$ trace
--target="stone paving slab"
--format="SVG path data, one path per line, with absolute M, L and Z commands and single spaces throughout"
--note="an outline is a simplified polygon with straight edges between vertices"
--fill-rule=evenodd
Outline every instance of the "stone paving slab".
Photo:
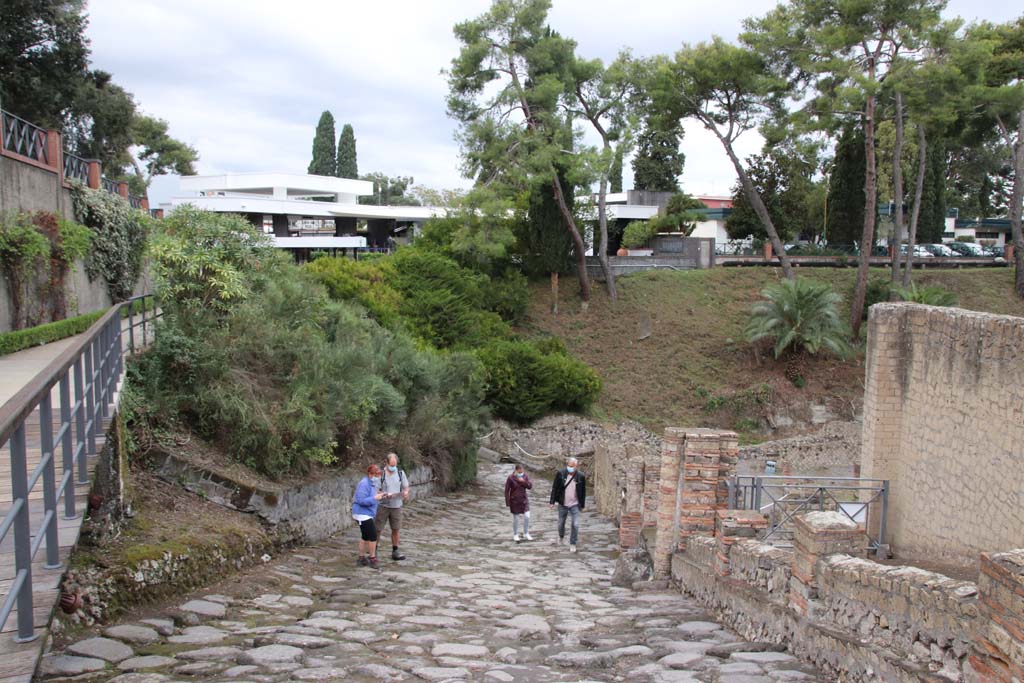
M 555 542 L 555 514 L 534 495 L 531 542 L 514 543 L 501 495 L 509 466 L 484 464 L 476 486 L 409 506 L 401 543 L 408 560 L 390 561 L 390 548 L 382 548 L 380 570 L 355 566 L 356 530 L 316 546 L 283 553 L 270 563 L 154 611 L 130 616 L 103 631 L 106 638 L 117 642 L 121 671 L 101 659 L 54 654 L 44 674 L 56 682 L 73 670 L 90 671 L 89 683 L 151 683 L 192 680 L 226 683 L 308 681 L 482 681 L 490 683 L 564 683 L 622 681 L 661 683 L 770 683 L 800 681 L 823 683 L 829 679 L 770 645 L 747 643 L 716 621 L 699 604 L 671 589 L 635 591 L 610 585 L 618 539 L 613 524 L 589 511 L 584 513 L 578 554 Z

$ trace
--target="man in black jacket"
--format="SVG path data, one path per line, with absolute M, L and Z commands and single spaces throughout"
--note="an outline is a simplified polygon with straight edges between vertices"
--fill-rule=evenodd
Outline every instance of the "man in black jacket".
M 579 523 L 579 513 L 585 508 L 586 488 L 585 474 L 578 470 L 578 462 L 576 458 L 568 458 L 566 467 L 556 473 L 554 480 L 549 502 L 551 508 L 558 507 L 558 545 L 564 543 L 566 516 L 571 516 L 570 550 L 574 554 L 577 550 Z

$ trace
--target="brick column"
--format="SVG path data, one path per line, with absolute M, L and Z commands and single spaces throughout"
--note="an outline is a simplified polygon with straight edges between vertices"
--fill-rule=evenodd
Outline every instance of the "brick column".
M 149 203 L 148 197 L 142 197 L 141 200 L 141 208 L 144 210 L 149 211 L 150 208 Z
M 87 186 L 92 189 L 100 189 L 101 185 L 102 171 L 99 161 L 95 160 L 90 160 L 88 163 L 88 171 Z
M 117 183 L 118 194 L 123 198 L 128 199 L 129 197 L 129 191 L 128 182 L 121 181 Z
M 642 455 L 628 445 L 624 448 L 627 459 L 625 501 L 624 510 L 620 516 L 619 531 L 619 540 L 620 548 L 624 550 L 638 547 L 643 525 L 643 507 L 644 465 Z
M 47 131 L 46 141 L 48 165 L 58 172 L 63 179 L 62 137 L 60 131 L 51 129 Z
M 974 652 L 969 656 L 964 679 L 972 682 L 1015 683 L 1024 680 L 1024 549 L 1018 549 L 996 554 L 982 553 L 980 564 L 980 574 L 978 583 L 980 627 L 975 637 Z
M 796 517 L 789 606 L 801 616 L 811 616 L 813 612 L 813 603 L 818 597 L 815 569 L 818 560 L 833 554 L 847 554 L 857 557 L 865 557 L 867 549 L 867 538 L 861 527 L 840 512 L 826 511 L 815 511 Z
M 750 538 L 756 538 L 759 532 L 767 527 L 767 519 L 759 512 L 751 510 L 733 510 L 721 509 L 716 512 L 715 535 L 717 543 L 717 550 L 715 562 L 716 573 L 720 576 L 726 576 L 730 573 L 729 564 L 729 555 L 732 544 L 739 540 Z
M 671 566 L 671 554 L 676 550 L 676 537 L 678 533 L 678 520 L 677 516 L 681 486 L 680 477 L 681 469 L 680 464 L 686 433 L 684 429 L 668 427 L 665 431 L 662 441 L 659 487 L 659 498 L 657 518 L 657 533 L 654 557 L 654 570 L 656 577 L 669 577 Z
M 718 508 L 719 502 L 720 468 L 720 445 L 721 433 L 713 430 L 691 430 L 687 433 L 683 451 L 683 484 L 678 544 L 681 548 L 690 535 L 714 536 L 715 527 L 715 512 Z
M 773 250 L 772 245 L 770 241 L 765 241 L 763 248 L 763 257 L 765 261 L 771 261 L 773 254 Z

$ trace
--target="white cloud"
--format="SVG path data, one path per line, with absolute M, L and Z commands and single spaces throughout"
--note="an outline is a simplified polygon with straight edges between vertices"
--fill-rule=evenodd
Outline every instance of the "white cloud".
M 303 172 L 308 164 L 313 134 L 321 110 L 331 109 L 339 125 L 352 122 L 357 137 L 360 170 L 412 175 L 418 183 L 444 188 L 468 184 L 458 173 L 458 148 L 453 139 L 454 125 L 445 115 L 446 81 L 441 73 L 459 49 L 451 31 L 454 23 L 480 15 L 491 4 L 486 0 L 394 0 L 371 2 L 308 0 L 93 0 L 88 4 L 94 66 L 108 71 L 136 97 L 144 111 L 170 121 L 170 132 L 200 150 L 199 172 L 270 170 Z M 558 31 L 578 41 L 580 54 L 610 60 L 626 45 L 639 55 L 673 52 L 684 43 L 705 40 L 713 33 L 732 39 L 740 32 L 742 17 L 762 14 L 775 5 L 774 0 L 719 0 L 712 6 L 692 0 L 555 0 L 549 20 Z M 689 124 L 682 147 L 687 157 L 682 185 L 693 193 L 729 193 L 735 174 L 714 137 Z M 948 14 L 1002 21 L 1016 15 L 1006 4 L 988 0 L 952 0 Z M 759 137 L 750 132 L 739 145 L 742 157 L 758 151 Z M 155 201 L 166 197 L 167 189 L 164 181 L 150 191 Z

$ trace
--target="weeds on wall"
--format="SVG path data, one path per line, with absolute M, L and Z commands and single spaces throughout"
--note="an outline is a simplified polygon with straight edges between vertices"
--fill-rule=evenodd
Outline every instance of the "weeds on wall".
M 21 330 L 45 323 L 63 320 L 68 313 L 66 280 L 71 264 L 88 253 L 91 235 L 88 229 L 49 212 L 13 212 L 0 216 L 0 264 L 11 302 L 11 329 Z
M 145 212 L 135 209 L 123 198 L 108 192 L 90 189 L 79 183 L 74 183 L 71 190 L 76 218 L 93 231 L 92 246 L 86 262 L 86 272 L 91 280 L 101 278 L 105 281 L 109 295 L 114 303 L 129 299 L 141 274 L 150 220 Z

